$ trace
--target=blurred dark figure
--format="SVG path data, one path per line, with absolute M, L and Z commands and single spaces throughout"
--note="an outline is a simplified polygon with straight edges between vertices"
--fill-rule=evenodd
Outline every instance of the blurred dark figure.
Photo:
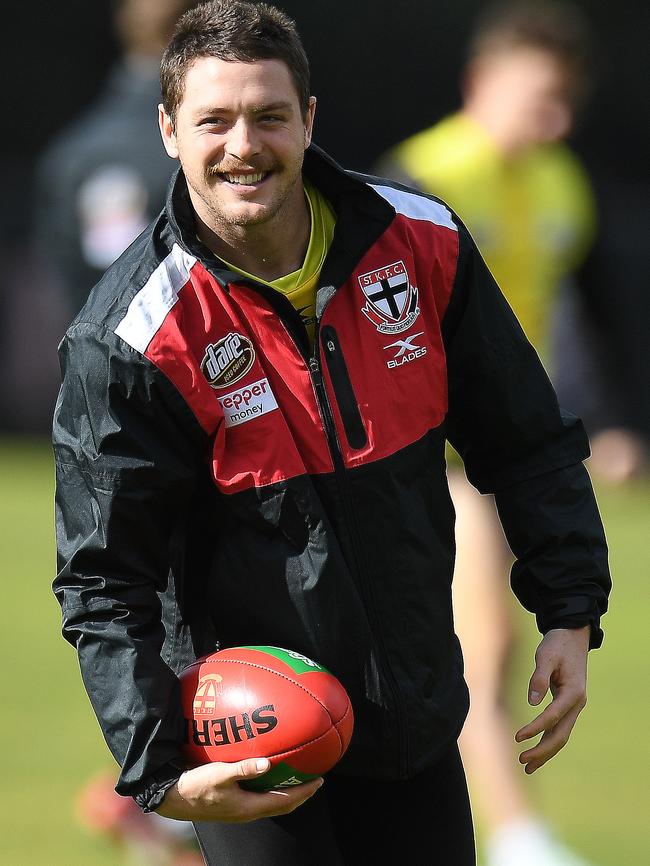
M 564 141 L 588 92 L 591 46 L 590 29 L 578 10 L 567 3 L 539 2 L 506 3 L 488 8 L 477 22 L 462 80 L 463 103 L 459 111 L 392 148 L 379 163 L 378 171 L 445 199 L 468 226 L 526 333 L 548 364 L 552 308 L 586 258 L 596 233 L 596 208 L 591 186 L 582 165 Z M 456 531 L 457 553 L 453 595 L 456 630 L 463 648 L 472 704 L 460 744 L 473 798 L 486 835 L 485 866 L 585 866 L 584 861 L 568 850 L 554 835 L 535 806 L 517 767 L 513 741 L 514 724 L 504 701 L 505 673 L 513 653 L 514 621 L 506 577 L 512 558 L 499 527 L 492 497 L 481 496 L 468 484 L 457 457 L 449 455 L 449 482 L 457 514 Z
M 37 170 L 37 228 L 38 244 L 52 277 L 56 278 L 67 300 L 70 313 L 75 313 L 108 266 L 144 228 L 163 206 L 167 184 L 175 166 L 164 151 L 155 121 L 156 109 L 160 99 L 159 70 L 160 58 L 176 21 L 181 13 L 196 4 L 187 0 L 115 0 L 115 26 L 122 53 L 96 102 L 56 138 L 43 155 Z
M 650 261 L 647 251 L 647 239 L 650 232 L 647 207 L 647 188 L 630 180 L 620 180 L 600 173 L 593 179 L 599 215 L 598 236 L 586 260 L 576 275 L 575 286 L 561 294 L 554 309 L 551 331 L 552 374 L 560 402 L 576 411 L 584 421 L 590 436 L 592 453 L 589 469 L 599 478 L 614 484 L 623 483 L 648 472 L 650 465 L 650 352 L 647 335 L 650 328 Z
M 82 306 L 88 293 L 104 272 L 164 206 L 167 185 L 175 166 L 163 148 L 155 118 L 160 100 L 159 64 L 177 19 L 197 0 L 114 0 L 114 19 L 121 52 L 102 92 L 90 108 L 54 139 L 39 161 L 36 176 L 36 246 L 44 284 L 64 298 L 68 318 Z M 191 825 L 142 813 L 132 800 L 119 797 L 113 790 L 114 781 L 108 773 L 91 780 L 79 795 L 78 820 L 88 828 L 104 835 L 124 854 L 125 861 L 143 866 L 197 866 L 202 862 Z

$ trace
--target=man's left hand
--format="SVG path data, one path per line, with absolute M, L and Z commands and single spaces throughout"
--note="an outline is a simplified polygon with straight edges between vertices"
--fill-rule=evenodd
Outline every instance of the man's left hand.
M 529 684 L 528 701 L 533 706 L 539 705 L 550 688 L 554 699 L 535 719 L 516 733 L 515 740 L 519 743 L 542 733 L 540 741 L 533 747 L 521 753 L 519 759 L 528 775 L 533 773 L 559 752 L 567 742 L 579 714 L 586 705 L 587 656 L 590 636 L 590 625 L 576 629 L 553 629 L 546 634 L 539 645 L 535 656 L 536 667 Z

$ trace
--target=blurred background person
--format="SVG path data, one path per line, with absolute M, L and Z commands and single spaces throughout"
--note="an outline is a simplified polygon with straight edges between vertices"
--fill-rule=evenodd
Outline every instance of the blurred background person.
M 526 333 L 548 364 L 551 312 L 557 297 L 583 262 L 596 234 L 596 209 L 590 183 L 578 159 L 563 141 L 588 90 L 590 43 L 588 27 L 577 9 L 567 4 L 539 1 L 490 6 L 478 19 L 462 81 L 462 109 L 392 148 L 380 161 L 376 170 L 446 200 L 467 224 Z M 457 557 L 454 585 L 455 626 L 463 647 L 472 706 L 460 743 L 477 813 L 487 835 L 484 854 L 487 866 L 578 866 L 584 862 L 559 842 L 535 808 L 516 763 L 512 739 L 515 726 L 504 703 L 505 671 L 513 650 L 514 624 L 506 577 L 511 559 L 491 498 L 481 496 L 467 481 L 457 459 L 450 455 L 450 486 L 457 512 Z
M 584 420 L 592 442 L 591 472 L 608 482 L 624 482 L 649 469 L 648 383 L 637 371 L 646 370 L 643 329 L 648 320 L 647 293 L 640 287 L 648 272 L 638 257 L 647 220 L 639 219 L 640 208 L 622 226 L 620 201 L 611 202 L 612 185 L 599 183 L 597 208 L 591 182 L 574 153 L 563 143 L 591 87 L 589 70 L 591 50 L 589 29 L 578 8 L 563 2 L 542 1 L 491 5 L 478 21 L 462 80 L 462 109 L 404 141 L 380 159 L 377 170 L 444 198 L 463 216 L 525 330 L 543 358 L 562 401 Z M 631 202 L 639 195 L 628 189 L 626 199 Z
M 159 69 L 162 53 L 181 14 L 195 4 L 196 0 L 113 0 L 113 16 L 120 53 L 108 75 L 107 84 L 94 102 L 55 137 L 38 162 L 36 173 L 36 246 L 42 269 L 42 279 L 62 297 L 70 318 L 81 308 L 91 290 L 107 268 L 140 233 L 163 207 L 168 184 L 175 167 L 163 148 L 157 124 L 157 107 L 160 101 Z M 118 796 L 113 789 L 115 780 L 110 772 L 93 777 L 78 795 L 77 818 L 84 826 L 109 838 L 131 866 L 197 866 L 202 863 L 191 824 L 168 820 L 154 813 L 145 815 L 131 799 Z
M 64 294 L 71 314 L 75 314 L 82 305 L 91 289 L 110 265 L 163 207 L 168 181 L 175 167 L 164 151 L 156 123 L 157 106 L 160 100 L 159 67 L 161 57 L 176 20 L 195 0 L 113 0 L 115 30 L 121 52 L 110 71 L 103 90 L 94 103 L 55 137 L 41 157 L 36 174 L 36 229 L 39 249 L 42 254 L 49 279 L 56 279 L 56 289 Z
M 597 237 L 573 282 L 562 291 L 553 307 L 550 334 L 551 372 L 561 405 L 571 407 L 582 419 L 590 435 L 592 455 L 588 465 L 596 479 L 615 485 L 627 484 L 647 474 L 650 467 L 650 354 L 647 337 L 650 320 L 649 263 L 646 246 L 650 227 L 648 220 L 647 191 L 637 185 L 612 182 L 608 176 L 592 175 L 599 217 Z

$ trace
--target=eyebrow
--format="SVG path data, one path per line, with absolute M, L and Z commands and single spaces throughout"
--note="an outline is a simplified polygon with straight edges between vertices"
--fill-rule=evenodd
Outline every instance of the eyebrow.
M 292 109 L 293 107 L 292 103 L 287 101 L 283 101 L 264 105 L 258 108 L 253 109 L 253 113 L 264 113 L 274 111 Z
M 257 115 L 275 111 L 290 110 L 294 107 L 290 101 L 280 101 L 278 102 L 253 107 L 251 113 Z M 232 109 L 228 109 L 224 107 L 202 106 L 195 111 L 195 116 L 207 116 L 217 114 L 225 114 L 227 115 L 232 113 Z

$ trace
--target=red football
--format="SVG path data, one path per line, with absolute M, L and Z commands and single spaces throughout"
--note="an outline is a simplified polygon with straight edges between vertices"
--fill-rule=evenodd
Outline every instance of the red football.
M 255 790 L 294 785 L 322 775 L 336 764 L 348 747 L 353 729 L 353 711 L 347 693 L 335 676 L 314 661 L 294 651 L 270 646 L 244 646 L 225 649 L 200 658 L 180 673 L 183 712 L 185 721 L 184 756 L 194 766 L 217 761 L 236 762 L 245 758 L 266 757 L 272 762 L 269 771 L 245 786 Z

